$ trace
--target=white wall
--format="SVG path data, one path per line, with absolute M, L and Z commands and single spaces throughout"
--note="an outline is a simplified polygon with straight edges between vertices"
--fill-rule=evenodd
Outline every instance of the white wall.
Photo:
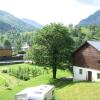
M 92 73 L 92 81 L 100 81 L 100 79 L 97 79 L 97 73 L 100 73 L 100 71 L 87 68 L 77 67 L 78 66 L 73 66 L 74 78 L 73 77 L 74 81 L 83 80 L 87 80 L 88 78 L 88 71 L 91 71 Z M 82 69 L 82 74 L 79 74 L 79 69 Z

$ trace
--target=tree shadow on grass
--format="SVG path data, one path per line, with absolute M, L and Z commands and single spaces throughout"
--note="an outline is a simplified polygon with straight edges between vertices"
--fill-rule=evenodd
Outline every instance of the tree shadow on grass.
M 66 86 L 71 86 L 77 83 L 90 83 L 92 82 L 84 81 L 73 81 L 73 78 L 69 78 L 63 77 L 64 78 L 54 79 L 50 79 L 48 84 L 56 86 L 54 87 L 57 88 L 62 88 Z
M 48 84 L 53 85 L 57 88 L 62 88 L 68 85 L 70 85 L 74 84 L 73 81 L 73 79 L 71 78 L 61 78 L 57 79 L 50 79 Z

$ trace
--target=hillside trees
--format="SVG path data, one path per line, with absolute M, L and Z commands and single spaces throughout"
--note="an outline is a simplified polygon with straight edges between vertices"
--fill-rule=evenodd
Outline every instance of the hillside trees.
M 68 29 L 72 38 L 73 38 L 74 42 L 75 42 L 74 49 L 76 49 L 82 45 L 85 41 L 90 40 L 100 40 L 100 26 L 97 26 L 93 25 L 85 27 L 86 26 L 72 26 L 72 25 L 68 27 Z
M 73 28 L 70 32 L 70 34 L 72 37 L 75 43 L 74 48 L 77 48 L 88 39 L 88 38 L 87 34 L 84 33 L 81 27 L 77 26 L 73 27 Z
M 0 44 L 4 45 L 5 40 L 8 40 L 11 44 L 13 48 L 14 46 L 14 52 L 16 52 L 16 53 L 21 50 L 21 47 L 26 43 L 30 45 L 32 44 L 32 41 L 33 37 L 32 39 L 34 32 L 26 32 L 18 33 L 14 33 L 12 30 L 12 33 L 7 32 L 9 33 L 5 32 L 7 33 L 0 35 Z
M 11 44 L 9 40 L 7 39 L 5 39 L 4 42 L 4 47 L 9 48 L 11 48 Z
M 66 63 L 70 62 L 70 56 L 73 49 L 72 50 L 73 46 L 73 42 L 74 43 L 72 38 L 71 38 L 69 33 L 67 27 L 66 27 L 61 24 L 51 23 L 53 24 L 47 25 L 42 29 L 36 32 L 33 39 L 34 41 L 33 40 L 33 45 L 30 51 L 32 52 L 30 54 L 28 51 L 28 56 L 33 59 L 33 61 L 37 64 L 41 63 L 45 65 L 46 64 L 50 65 L 51 67 L 52 65 L 53 78 L 56 79 L 57 66 L 58 66 L 62 63 Z
M 30 46 L 32 43 L 34 32 L 22 32 L 24 33 L 20 33 L 20 37 L 22 41 L 22 43 L 23 43 L 27 42 Z

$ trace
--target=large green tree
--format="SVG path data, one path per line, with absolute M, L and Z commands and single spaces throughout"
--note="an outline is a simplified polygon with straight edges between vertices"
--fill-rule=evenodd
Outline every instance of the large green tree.
M 34 42 L 33 40 L 33 45 L 30 51 L 32 52 L 30 53 L 28 51 L 28 55 L 31 59 L 32 57 L 33 61 L 37 63 L 48 64 L 51 66 L 52 66 L 53 78 L 56 79 L 57 66 L 58 66 L 62 63 L 69 63 L 70 61 L 71 51 L 72 53 L 73 42 L 72 38 L 71 38 L 69 33 L 67 27 L 64 26 L 64 25 L 57 23 L 59 24 L 53 23 L 49 25 L 47 25 L 42 29 L 36 32 L 34 38 L 33 37 Z M 32 55 L 30 56 L 29 56 L 30 54 Z

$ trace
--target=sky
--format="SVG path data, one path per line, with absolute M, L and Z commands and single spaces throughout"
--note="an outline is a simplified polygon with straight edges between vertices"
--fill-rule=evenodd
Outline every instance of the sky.
M 90 15 L 94 13 L 95 11 L 100 9 L 100 0 L 0 0 L 0 10 L 3 10 L 8 12 L 19 18 L 27 18 L 35 21 L 43 25 L 44 25 L 55 22 L 59 22 L 64 24 L 65 25 L 71 24 L 75 25 L 79 23 L 79 21 L 83 19 L 88 17 Z

